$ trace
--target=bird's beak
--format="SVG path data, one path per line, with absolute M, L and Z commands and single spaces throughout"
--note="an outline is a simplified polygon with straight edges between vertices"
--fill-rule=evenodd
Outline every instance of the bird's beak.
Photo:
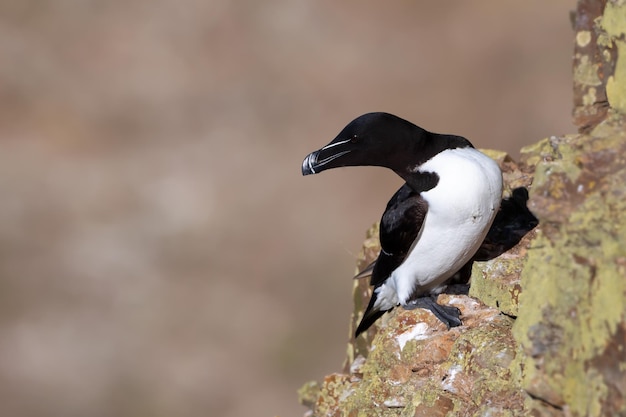
M 317 151 L 313 152 L 306 156 L 302 164 L 302 175 L 316 174 L 324 170 L 344 165 L 335 160 L 351 152 L 351 150 L 341 150 L 337 147 L 336 149 L 332 143 Z M 341 143 L 342 146 L 345 143 Z
M 317 160 L 319 152 L 320 151 L 315 151 L 306 156 L 302 164 L 302 175 L 304 176 L 317 173 L 316 172 Z

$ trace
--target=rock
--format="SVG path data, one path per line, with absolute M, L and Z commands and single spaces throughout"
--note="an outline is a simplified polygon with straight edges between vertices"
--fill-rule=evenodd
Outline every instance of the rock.
M 553 157 L 544 159 L 536 165 L 530 206 L 542 221 L 542 225 L 530 245 L 522 273 L 519 315 L 512 330 L 519 347 L 518 364 L 521 371 L 522 387 L 533 397 L 575 416 L 595 415 L 601 416 L 626 414 L 626 268 L 626 187 L 626 133 L 621 119 L 611 118 L 586 135 L 549 139 L 549 147 L 553 149 Z M 539 152 L 548 145 L 540 143 L 533 152 Z
M 367 360 L 357 359 L 359 366 L 351 368 L 349 373 L 331 375 L 325 380 L 314 409 L 314 415 L 404 415 L 426 416 L 445 415 L 449 412 L 477 412 L 488 403 L 494 403 L 500 397 L 507 398 L 506 402 L 498 401 L 494 409 L 523 410 L 524 399 L 520 389 L 512 389 L 507 382 L 510 378 L 512 362 L 517 352 L 510 333 L 513 320 L 465 295 L 441 296 L 440 302 L 457 306 L 462 312 L 466 325 L 448 331 L 431 313 L 423 310 L 411 311 L 397 309 L 389 315 L 384 331 L 380 331 L 372 343 Z

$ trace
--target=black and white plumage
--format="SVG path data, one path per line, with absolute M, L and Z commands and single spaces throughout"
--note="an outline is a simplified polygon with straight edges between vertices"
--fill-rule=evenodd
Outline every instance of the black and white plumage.
M 371 284 L 374 288 L 370 302 L 356 331 L 356 337 L 374 323 L 381 315 L 399 305 L 407 309 L 427 308 L 449 327 L 460 325 L 459 312 L 455 307 L 438 305 L 434 297 L 445 289 L 446 282 L 474 256 L 486 235 L 497 213 L 502 193 L 502 174 L 495 161 L 475 149 L 468 140 L 459 136 L 432 133 L 396 116 L 386 113 L 369 113 L 359 117 L 346 126 L 332 142 L 307 156 L 302 165 L 302 175 L 314 174 L 331 168 L 347 166 L 381 166 L 393 170 L 406 182 L 389 201 L 380 223 L 381 252 L 373 266 Z

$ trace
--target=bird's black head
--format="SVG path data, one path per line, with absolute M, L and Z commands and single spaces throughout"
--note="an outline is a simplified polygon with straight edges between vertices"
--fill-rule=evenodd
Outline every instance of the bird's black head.
M 351 122 L 342 130 L 332 142 L 317 151 L 311 153 L 304 160 L 302 166 L 303 175 L 315 174 L 328 169 L 347 166 L 378 166 L 390 168 L 398 173 L 402 173 L 429 159 L 441 150 L 451 147 L 471 146 L 467 140 L 456 136 L 438 135 L 433 134 L 403 119 L 388 113 L 377 112 L 364 114 Z M 451 144 L 451 141 L 462 141 L 457 144 Z

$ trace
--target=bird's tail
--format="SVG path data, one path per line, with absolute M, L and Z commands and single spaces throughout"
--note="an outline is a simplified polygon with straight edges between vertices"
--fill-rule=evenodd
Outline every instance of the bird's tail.
M 386 312 L 390 310 L 381 310 L 375 307 L 377 296 L 376 287 L 373 292 L 368 305 L 358 326 L 355 333 L 355 338 L 365 331 L 377 320 Z
M 368 277 L 370 277 L 372 274 L 376 261 L 374 261 L 367 266 L 354 277 L 354 279 L 360 279 Z

